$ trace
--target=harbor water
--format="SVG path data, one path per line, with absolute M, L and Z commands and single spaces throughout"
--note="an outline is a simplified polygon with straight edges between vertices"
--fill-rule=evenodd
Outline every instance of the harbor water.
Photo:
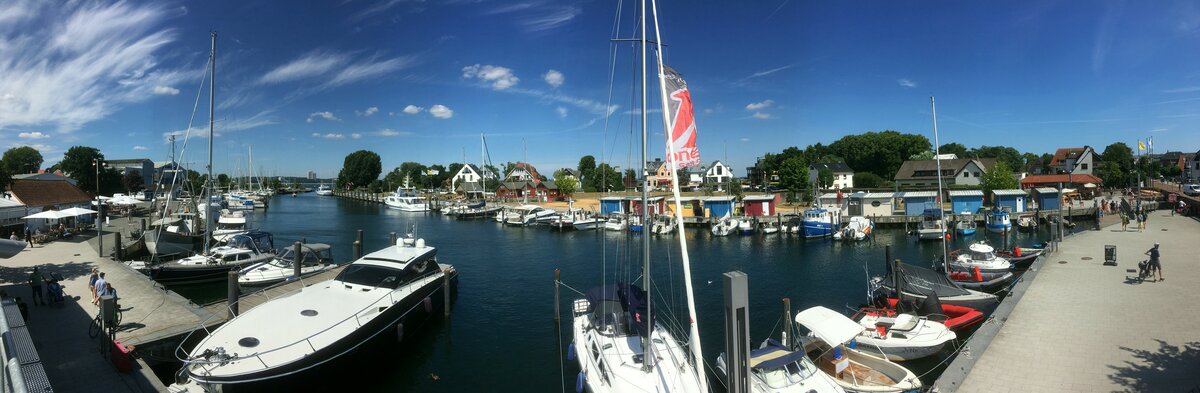
M 357 229 L 364 230 L 364 254 L 387 246 L 390 231 L 402 236 L 412 225 L 427 244 L 438 248 L 438 261 L 453 265 L 461 273 L 457 296 L 450 318 L 431 323 L 400 346 L 373 348 L 339 359 L 333 369 L 350 371 L 359 391 L 573 391 L 578 365 L 565 357 L 571 338 L 570 303 L 588 288 L 617 280 L 640 281 L 641 235 L 600 230 L 559 232 L 548 227 L 508 227 L 491 220 L 461 221 L 440 214 L 400 212 L 382 205 L 311 194 L 274 197 L 269 208 L 248 214 L 249 226 L 272 233 L 279 249 L 301 239 L 330 244 L 338 262 L 349 262 Z M 783 317 L 782 298 L 792 299 L 792 313 L 819 305 L 846 312 L 867 300 L 868 276 L 883 275 L 885 246 L 891 245 L 893 258 L 928 268 L 941 249 L 942 242 L 919 241 L 901 229 L 877 229 L 872 240 L 854 243 L 804 239 L 794 235 L 712 236 L 707 227 L 686 229 L 691 259 L 699 324 L 705 359 L 710 367 L 723 348 L 722 273 L 740 269 L 749 276 L 752 345 L 779 336 Z M 651 238 L 654 309 L 660 320 L 678 328 L 686 313 L 677 237 L 670 235 Z M 976 235 L 951 240 L 951 250 L 983 240 L 996 247 L 1028 246 L 1049 239 L 1048 233 L 1011 231 L 1006 235 L 987 232 L 981 227 Z M 934 357 L 906 363 L 927 384 L 934 382 L 951 348 Z M 171 288 L 198 303 L 224 299 L 225 283 L 213 285 Z M 555 323 L 553 270 L 561 269 L 561 324 Z M 328 388 L 346 388 L 346 378 L 327 374 Z M 1091 222 L 1082 222 L 1076 229 L 1090 228 Z

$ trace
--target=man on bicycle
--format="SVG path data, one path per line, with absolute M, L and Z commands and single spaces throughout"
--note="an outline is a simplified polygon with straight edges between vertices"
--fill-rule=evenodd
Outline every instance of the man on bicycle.
M 1159 243 L 1155 243 L 1153 247 L 1144 254 L 1150 256 L 1149 267 L 1157 276 L 1156 282 L 1165 280 L 1162 276 L 1162 270 L 1160 262 Z

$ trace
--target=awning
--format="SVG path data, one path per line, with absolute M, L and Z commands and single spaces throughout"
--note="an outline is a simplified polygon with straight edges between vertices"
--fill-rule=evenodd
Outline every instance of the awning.
M 48 211 L 45 211 L 27 216 L 22 219 L 59 219 L 69 217 L 73 217 L 74 215 L 65 213 L 62 211 L 57 211 L 52 210 Z
M 93 210 L 75 207 L 71 208 L 60 211 L 63 213 L 69 214 L 72 216 L 77 216 L 91 214 L 95 214 L 98 212 Z
M 817 306 L 803 311 L 796 315 L 795 321 L 808 329 L 815 335 L 830 346 L 837 346 L 852 340 L 863 331 L 863 327 L 846 316 L 821 306 Z

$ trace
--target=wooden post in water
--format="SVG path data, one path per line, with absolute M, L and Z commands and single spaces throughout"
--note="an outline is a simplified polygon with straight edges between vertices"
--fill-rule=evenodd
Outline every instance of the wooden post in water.
M 146 229 L 146 220 L 145 218 L 141 218 L 140 220 L 141 226 L 141 232 L 144 233 L 145 233 Z
M 365 245 L 364 242 L 364 232 L 362 229 L 358 229 L 356 233 L 356 241 L 360 246 L 359 250 L 360 252 L 356 255 L 356 259 L 362 257 L 362 246 Z
M 397 233 L 395 232 L 390 232 L 389 237 L 389 247 L 392 246 L 396 245 L 397 239 Z
M 353 258 L 356 260 L 361 258 L 362 256 L 362 243 L 359 241 L 355 241 L 352 246 L 352 250 Z
M 293 264 L 294 276 L 295 280 L 299 280 L 302 274 L 301 270 L 302 254 L 302 242 L 295 242 L 293 245 Z
M 238 284 L 238 271 L 232 271 L 228 271 L 227 291 L 228 318 L 232 319 L 238 315 L 238 302 L 240 294 Z
M 560 320 L 560 269 L 555 268 L 554 273 L 554 294 L 555 304 L 554 302 L 555 314 L 554 318 L 557 324 Z
M 443 270 L 443 283 L 444 305 L 444 316 L 448 317 L 451 312 L 451 271 L 448 267 Z
M 784 298 L 782 299 L 784 307 L 784 328 L 781 337 L 781 342 L 785 348 L 792 348 L 789 343 L 791 341 L 791 335 L 793 331 L 793 321 L 790 315 L 791 309 L 791 303 L 790 298 Z

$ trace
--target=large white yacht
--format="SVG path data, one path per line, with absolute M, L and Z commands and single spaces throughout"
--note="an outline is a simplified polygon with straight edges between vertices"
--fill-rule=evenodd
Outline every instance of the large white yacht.
M 425 198 L 417 196 L 415 188 L 410 187 L 406 177 L 404 185 L 400 187 L 394 192 L 385 197 L 384 202 L 387 206 L 403 211 L 414 212 L 425 212 L 430 210 Z
M 459 273 L 451 266 L 436 262 L 436 249 L 409 235 L 394 245 L 367 255 L 345 267 L 334 279 L 305 287 L 299 292 L 266 302 L 239 315 L 209 334 L 189 353 L 182 371 L 191 381 L 201 384 L 234 384 L 268 380 L 302 372 L 338 358 L 375 339 L 404 339 L 433 315 L 437 315 L 444 310 L 443 291 L 454 291 Z

